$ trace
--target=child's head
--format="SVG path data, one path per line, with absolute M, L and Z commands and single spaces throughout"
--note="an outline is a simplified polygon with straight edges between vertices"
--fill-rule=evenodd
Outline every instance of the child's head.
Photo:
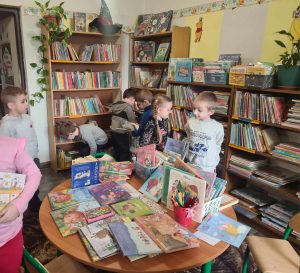
M 64 137 L 65 138 L 70 139 L 68 140 L 73 140 L 75 137 L 79 135 L 79 129 L 77 125 L 75 123 L 67 121 L 68 122 L 60 122 L 57 127 L 58 127 L 58 133 Z
M 215 94 L 213 92 L 209 91 L 203 91 L 194 98 L 193 104 L 195 117 L 199 120 L 206 120 L 210 119 L 210 116 L 214 114 L 216 105 L 217 103 L 217 98 Z
M 19 116 L 27 113 L 28 107 L 27 93 L 24 89 L 14 86 L 10 86 L 6 88 L 1 92 L 1 100 L 2 102 L 9 114 L 15 116 Z
M 123 93 L 123 101 L 124 101 L 133 106 L 135 103 L 135 99 L 136 89 L 133 88 L 130 88 L 126 89 Z
M 137 92 L 135 97 L 137 104 L 137 108 L 138 106 L 139 110 L 143 110 L 148 106 L 152 104 L 153 100 L 153 95 L 150 91 L 141 89 Z

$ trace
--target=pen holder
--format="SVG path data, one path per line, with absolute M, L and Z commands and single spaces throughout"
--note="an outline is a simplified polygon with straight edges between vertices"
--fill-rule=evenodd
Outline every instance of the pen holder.
M 192 208 L 184 208 L 177 205 L 174 205 L 174 215 L 175 221 L 182 225 L 182 226 L 186 227 L 191 224 L 192 220 Z

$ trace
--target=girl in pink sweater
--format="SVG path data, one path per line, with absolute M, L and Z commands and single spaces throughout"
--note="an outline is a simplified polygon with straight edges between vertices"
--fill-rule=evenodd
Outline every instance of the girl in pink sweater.
M 25 188 L 19 196 L 5 206 L 0 212 L 0 273 L 18 273 L 21 264 L 23 249 L 22 222 L 23 214 L 27 208 L 29 202 L 39 185 L 41 177 L 41 173 L 30 156 L 26 153 L 25 149 L 26 139 L 17 139 L 0 136 L 0 172 L 19 173 L 26 175 L 26 181 Z

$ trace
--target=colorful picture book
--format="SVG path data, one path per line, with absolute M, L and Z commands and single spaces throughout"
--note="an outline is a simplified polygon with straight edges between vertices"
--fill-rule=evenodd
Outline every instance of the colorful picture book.
M 126 190 L 131 196 L 133 198 L 135 198 L 141 196 L 142 194 L 126 181 L 121 181 L 117 182 L 120 186 Z
M 169 30 L 170 28 L 172 18 L 173 14 L 173 10 L 169 10 L 171 11 L 168 11 L 156 14 L 152 14 L 149 24 L 147 26 L 146 33 L 149 34 L 157 33 L 161 32 L 165 32 Z
M 72 160 L 71 175 L 71 187 L 74 188 L 87 186 L 92 185 L 99 183 L 99 177 L 100 163 L 97 159 L 92 156 L 87 156 L 83 158 L 79 158 Z
M 172 169 L 170 172 L 168 189 L 167 206 L 168 209 L 173 210 L 172 195 L 175 191 L 175 190 L 179 188 L 184 189 L 185 192 L 190 192 L 190 198 L 194 198 L 194 197 L 198 198 L 198 203 L 193 209 L 193 220 L 199 223 L 202 221 L 202 213 L 205 199 L 206 183 L 205 181 L 199 178 L 189 175 L 183 173 L 179 170 Z
M 126 175 L 122 174 L 118 175 L 120 174 L 103 173 L 100 173 L 99 175 L 100 183 L 104 184 L 107 183 L 113 182 L 124 181 L 130 178 Z
M 134 198 L 124 201 L 111 205 L 114 210 L 121 216 L 125 216 L 131 218 L 129 219 L 133 219 L 139 216 L 146 215 L 154 213 L 153 210 L 138 198 Z
M 167 214 L 152 214 L 154 215 L 143 216 L 137 217 L 135 220 L 149 236 L 165 253 L 169 253 L 181 250 L 197 247 L 199 246 L 199 242 L 197 238 L 190 232 L 186 229 L 182 227 L 174 220 Z
M 73 206 L 79 203 L 84 202 L 90 200 L 94 200 L 93 196 L 90 193 L 87 188 L 83 187 L 81 188 L 71 189 L 67 189 L 55 192 L 49 192 L 48 195 L 49 200 L 51 207 L 52 210 L 55 210 L 70 206 Z
M 138 163 L 145 167 L 154 167 L 155 165 L 155 154 L 156 146 L 155 144 L 152 144 L 148 145 L 141 147 L 138 148 L 136 154 Z
M 137 62 L 152 62 L 154 58 L 155 48 L 155 42 L 153 41 L 135 41 L 134 44 L 134 61 Z
M 90 188 L 89 189 L 90 192 L 94 197 L 102 206 L 115 203 L 118 202 L 131 198 L 131 196 L 122 186 L 115 182 L 110 182 L 112 183 L 96 185 Z
M 174 139 L 168 137 L 167 140 L 164 150 L 165 153 L 174 157 L 181 156 L 179 157 L 184 158 L 186 151 L 187 143 L 183 141 Z
M 155 171 L 145 182 L 139 190 L 141 192 L 147 196 L 149 198 L 157 202 L 161 199 L 162 193 L 163 184 L 164 168 L 163 166 L 159 166 Z
M 129 161 L 115 162 L 105 161 L 101 161 L 100 172 L 103 173 L 117 174 L 130 175 L 132 174 L 133 166 L 134 168 L 134 163 L 133 163 Z
M 124 256 L 143 255 L 153 254 L 157 253 L 161 253 L 160 249 L 153 241 L 142 229 L 137 223 L 133 222 L 120 223 L 116 222 L 114 223 L 108 223 L 109 227 L 119 246 Z
M 147 27 L 151 19 L 152 15 L 153 14 L 145 14 L 143 15 L 139 15 L 137 19 L 134 35 L 135 36 L 141 36 L 146 34 Z
M 75 12 L 73 13 L 74 27 L 74 31 L 82 32 L 86 32 L 86 13 L 79 12 Z
M 95 251 L 90 243 L 82 232 L 80 228 L 78 231 L 78 232 L 83 243 L 90 257 L 93 262 L 96 262 L 100 260 L 100 258 Z
M 50 212 L 63 237 L 76 233 L 80 228 L 87 224 L 84 214 L 85 210 L 86 211 L 100 206 L 99 205 L 95 200 L 93 201 L 89 201 L 80 203 L 74 206 L 72 206 L 64 208 L 54 211 Z
M 113 210 L 107 205 L 105 206 L 103 206 L 92 209 L 89 210 L 84 212 L 84 215 L 88 223 L 92 223 L 100 220 L 103 219 L 113 216 L 115 214 Z
M 191 82 L 192 76 L 192 61 L 190 60 L 186 61 L 177 61 L 175 67 L 175 81 L 184 82 Z
M 224 215 L 219 213 L 218 215 L 209 215 L 205 220 L 198 228 L 199 231 L 209 235 L 213 237 L 223 241 L 236 247 L 240 247 L 241 244 L 244 240 L 250 230 L 250 227 L 246 226 Z
M 4 172 L 0 172 L 0 211 L 7 204 L 14 199 L 20 195 L 23 190 L 25 186 L 26 179 L 26 175 L 20 174 L 10 173 Z
M 165 43 L 160 43 L 155 55 L 154 60 L 156 62 L 162 62 L 167 60 L 170 49 L 170 42 L 163 42 Z

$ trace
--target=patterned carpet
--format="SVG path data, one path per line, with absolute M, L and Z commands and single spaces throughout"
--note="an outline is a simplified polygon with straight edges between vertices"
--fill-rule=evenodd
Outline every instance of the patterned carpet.
M 24 216 L 24 227 L 23 231 L 25 246 L 32 255 L 37 258 L 44 264 L 50 261 L 56 257 L 57 249 L 51 245 L 49 241 L 45 238 L 39 225 L 38 214 L 39 213 L 28 210 Z M 246 246 L 244 242 L 239 249 L 231 246 L 228 250 L 215 260 L 214 259 L 212 271 L 214 273 L 240 273 L 241 271 L 243 253 L 244 253 Z M 253 262 L 252 258 L 250 258 L 248 273 L 258 273 L 256 266 Z M 202 268 L 194 268 L 190 270 L 184 271 L 184 273 L 200 273 Z M 103 271 L 97 271 L 100 272 L 105 272 Z

